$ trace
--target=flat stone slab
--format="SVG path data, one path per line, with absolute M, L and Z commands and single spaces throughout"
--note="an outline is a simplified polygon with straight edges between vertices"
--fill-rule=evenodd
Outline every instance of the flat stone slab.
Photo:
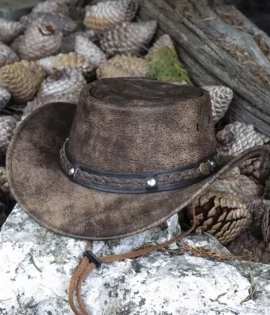
M 105 265 L 91 273 L 83 285 L 84 299 L 91 315 L 125 315 L 149 315 L 160 314 L 164 315 L 179 314 L 187 315 L 192 314 L 246 314 L 269 314 L 270 304 L 270 266 L 261 264 L 243 264 L 238 261 L 219 262 L 213 259 L 206 259 L 199 257 L 194 257 L 188 254 L 180 255 L 176 254 L 177 245 L 173 245 L 169 250 L 162 250 L 134 260 L 126 260 Z M 87 242 L 57 235 L 42 227 L 25 214 L 17 205 L 3 227 L 0 236 L 0 315 L 69 315 L 73 314 L 68 304 L 68 292 L 69 280 L 81 260 L 83 251 L 89 246 Z M 178 217 L 175 215 L 167 221 L 168 228 L 164 230 L 156 228 L 132 237 L 106 242 L 94 242 L 94 254 L 103 255 L 127 252 L 135 249 L 146 243 L 160 243 L 179 233 Z M 184 240 L 194 246 L 207 248 L 223 253 L 229 252 L 210 236 L 197 235 L 188 237 Z

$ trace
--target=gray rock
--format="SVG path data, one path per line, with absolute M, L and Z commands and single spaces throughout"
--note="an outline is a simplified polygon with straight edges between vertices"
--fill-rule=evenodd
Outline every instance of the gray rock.
M 83 285 L 84 300 L 92 315 L 111 315 L 115 314 L 142 315 L 161 314 L 165 315 L 174 314 L 229 314 L 269 314 L 270 300 L 270 266 L 259 264 L 244 264 L 236 260 L 219 262 L 213 259 L 207 259 L 193 256 L 187 253 L 183 255 L 178 255 L 178 246 L 175 244 L 168 249 L 159 251 L 137 259 L 111 263 L 103 266 L 91 273 Z M 67 315 L 72 314 L 68 304 L 68 287 L 70 278 L 80 261 L 84 250 L 89 246 L 87 242 L 57 235 L 50 232 L 36 223 L 17 206 L 3 226 L 0 237 L 0 315 L 44 315 L 49 314 L 58 315 Z M 154 228 L 141 234 L 123 239 L 106 242 L 94 242 L 94 252 L 98 255 L 116 254 L 131 251 L 143 245 L 163 242 L 179 233 L 178 217 L 175 215 L 167 221 L 167 229 Z M 220 253 L 230 253 L 212 237 L 202 235 L 188 236 L 184 241 L 193 246 L 214 250 Z

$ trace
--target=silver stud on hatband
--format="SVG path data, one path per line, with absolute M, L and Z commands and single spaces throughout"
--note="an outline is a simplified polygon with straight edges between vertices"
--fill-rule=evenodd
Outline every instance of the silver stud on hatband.
M 73 175 L 75 172 L 75 168 L 70 168 L 68 173 L 70 174 L 68 175 Z
M 152 178 L 152 179 L 147 180 L 147 185 L 150 187 L 154 187 L 156 184 L 156 180 Z

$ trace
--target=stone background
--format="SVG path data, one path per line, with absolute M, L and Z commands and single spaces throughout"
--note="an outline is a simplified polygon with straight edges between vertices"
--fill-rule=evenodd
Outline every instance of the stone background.
M 83 285 L 84 299 L 92 315 L 110 315 L 117 314 L 141 315 L 145 314 L 150 315 L 158 314 L 167 315 L 181 314 L 185 315 L 194 314 L 253 314 L 269 314 L 270 302 L 270 265 L 243 263 L 237 260 L 219 262 L 214 259 L 208 259 L 192 256 L 188 254 L 179 255 L 175 252 L 178 246 L 174 245 L 169 250 L 162 250 L 134 260 L 127 260 L 104 265 L 89 276 Z M 57 235 L 43 228 L 22 211 L 20 207 L 16 206 L 3 227 L 0 236 L 0 315 L 72 315 L 68 302 L 68 287 L 70 278 L 81 260 L 83 251 L 87 249 L 87 242 Z M 160 243 L 179 233 L 178 217 L 175 215 L 167 221 L 168 227 L 164 232 L 156 228 L 128 238 L 106 242 L 94 242 L 94 253 L 102 255 L 127 252 L 135 249 L 146 243 Z M 212 237 L 203 235 L 189 236 L 183 240 L 194 246 L 211 249 L 221 253 L 228 253 L 227 249 L 223 247 Z

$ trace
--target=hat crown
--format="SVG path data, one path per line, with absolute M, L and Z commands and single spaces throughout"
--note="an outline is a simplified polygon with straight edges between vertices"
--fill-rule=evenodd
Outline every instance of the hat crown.
M 90 168 L 107 172 L 120 173 L 144 173 L 162 171 L 184 167 L 197 162 L 215 151 L 215 142 L 214 125 L 212 121 L 211 104 L 209 93 L 205 90 L 193 87 L 182 86 L 145 79 L 131 78 L 118 78 L 116 79 L 105 79 L 91 83 L 83 89 L 72 126 L 68 148 L 69 153 L 73 160 L 80 164 Z

